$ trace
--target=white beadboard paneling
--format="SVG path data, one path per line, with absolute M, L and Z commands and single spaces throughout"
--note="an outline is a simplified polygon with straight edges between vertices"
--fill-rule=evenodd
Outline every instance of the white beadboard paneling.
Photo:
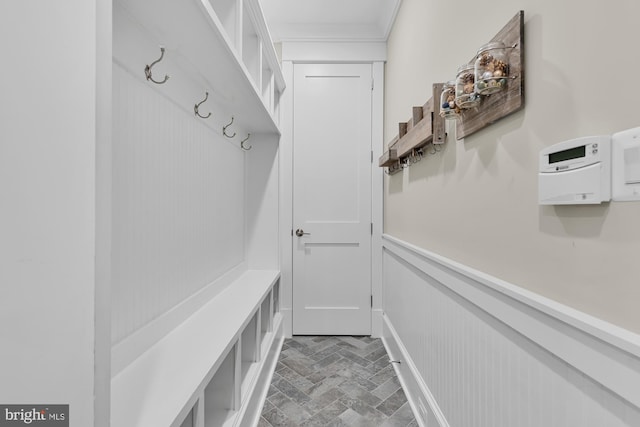
M 278 150 L 278 135 L 272 135 L 254 134 L 245 145 L 253 147 L 245 153 L 247 226 L 246 233 L 247 262 L 250 269 L 279 269 L 279 244 L 278 237 L 279 229 L 278 206 L 278 181 L 279 173 Z
M 146 82 L 114 63 L 113 124 L 113 238 L 112 279 L 113 283 L 112 342 L 116 343 L 198 291 L 244 260 L 244 160 L 242 150 L 228 142 L 219 134 Z
M 430 426 L 449 427 L 447 422 L 430 390 L 428 388 L 394 328 L 387 316 L 383 316 L 383 324 L 382 339 L 390 359 L 394 361 L 393 365 L 402 387 L 412 408 L 414 414 L 422 426 Z
M 247 263 L 241 263 L 210 284 L 203 288 L 169 310 L 154 319 L 111 347 L 111 373 L 113 377 L 118 374 L 151 347 L 220 293 L 232 284 L 247 271 Z
M 635 401 L 640 363 L 636 338 L 609 324 L 606 329 L 601 322 L 550 302 L 545 310 L 546 301 L 523 292 L 517 297 L 518 288 L 512 285 L 505 286 L 496 278 L 490 286 L 484 282 L 492 279 L 469 269 L 436 256 L 389 237 L 385 237 L 383 258 L 385 319 L 390 327 L 385 328 L 385 340 L 400 342 L 389 347 L 403 348 L 404 365 L 415 365 L 410 382 L 423 385 L 433 397 L 432 414 L 441 411 L 450 426 L 499 427 L 566 427 L 628 427 L 640 425 L 640 409 Z M 427 397 L 414 386 L 413 404 Z

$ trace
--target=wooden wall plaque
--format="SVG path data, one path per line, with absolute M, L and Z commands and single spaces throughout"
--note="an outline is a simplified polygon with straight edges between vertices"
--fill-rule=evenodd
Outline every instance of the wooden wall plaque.
M 524 107 L 524 96 L 525 92 L 524 81 L 524 11 L 520 11 L 489 41 L 502 41 L 506 47 L 506 53 L 509 59 L 509 77 L 506 89 L 488 96 L 483 96 L 481 103 L 477 107 L 462 111 L 456 123 L 456 139 L 461 139 L 472 134 L 506 116 L 518 111 Z
M 412 110 L 412 117 L 406 122 L 399 122 L 398 134 L 390 143 L 388 149 L 379 159 L 379 167 L 389 167 L 388 173 L 392 174 L 398 171 L 400 167 L 401 160 L 430 143 L 435 144 L 443 144 L 446 140 L 444 119 L 440 115 L 440 108 L 439 104 L 440 96 L 443 87 L 442 83 L 433 84 L 433 95 L 423 106 L 414 106 Z

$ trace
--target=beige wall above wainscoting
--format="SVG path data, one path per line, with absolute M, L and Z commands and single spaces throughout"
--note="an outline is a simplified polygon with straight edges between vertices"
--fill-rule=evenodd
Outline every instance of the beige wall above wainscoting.
M 634 30 L 640 11 L 640 2 L 624 0 L 585 4 L 576 0 L 561 2 L 546 0 L 503 0 L 442 2 L 433 0 L 404 0 L 389 39 L 385 94 L 385 142 L 391 141 L 397 133 L 398 123 L 409 118 L 412 106 L 421 105 L 431 96 L 432 84 L 454 79 L 458 66 L 470 60 L 480 46 L 491 39 L 520 9 L 525 11 L 525 108 L 458 142 L 455 138 L 455 126 L 447 124 L 448 139 L 441 152 L 430 156 L 400 173 L 385 178 L 385 233 L 393 236 L 637 333 L 640 329 L 640 202 L 615 202 L 590 206 L 539 206 L 537 199 L 538 151 L 554 143 L 583 136 L 610 134 L 640 125 L 638 109 L 640 94 L 634 81 L 640 62 Z

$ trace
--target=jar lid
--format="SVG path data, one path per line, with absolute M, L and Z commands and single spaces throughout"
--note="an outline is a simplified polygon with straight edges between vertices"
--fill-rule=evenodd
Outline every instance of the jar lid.
M 478 55 L 483 52 L 489 50 L 499 49 L 503 49 L 505 48 L 505 44 L 503 42 L 499 41 L 494 41 L 485 44 L 478 49 L 477 54 Z

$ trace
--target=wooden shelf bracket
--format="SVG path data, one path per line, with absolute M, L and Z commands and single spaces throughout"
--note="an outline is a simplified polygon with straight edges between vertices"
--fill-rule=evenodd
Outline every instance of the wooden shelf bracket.
M 406 122 L 400 122 L 398 128 L 398 134 L 389 144 L 388 150 L 379 158 L 379 166 L 389 168 L 388 173 L 392 174 L 401 170 L 403 166 L 420 160 L 424 155 L 423 147 L 431 143 L 435 145 L 443 144 L 446 138 L 444 120 L 440 115 L 439 101 L 443 86 L 442 82 L 433 85 L 433 95 L 423 106 L 413 106 L 411 119 Z

